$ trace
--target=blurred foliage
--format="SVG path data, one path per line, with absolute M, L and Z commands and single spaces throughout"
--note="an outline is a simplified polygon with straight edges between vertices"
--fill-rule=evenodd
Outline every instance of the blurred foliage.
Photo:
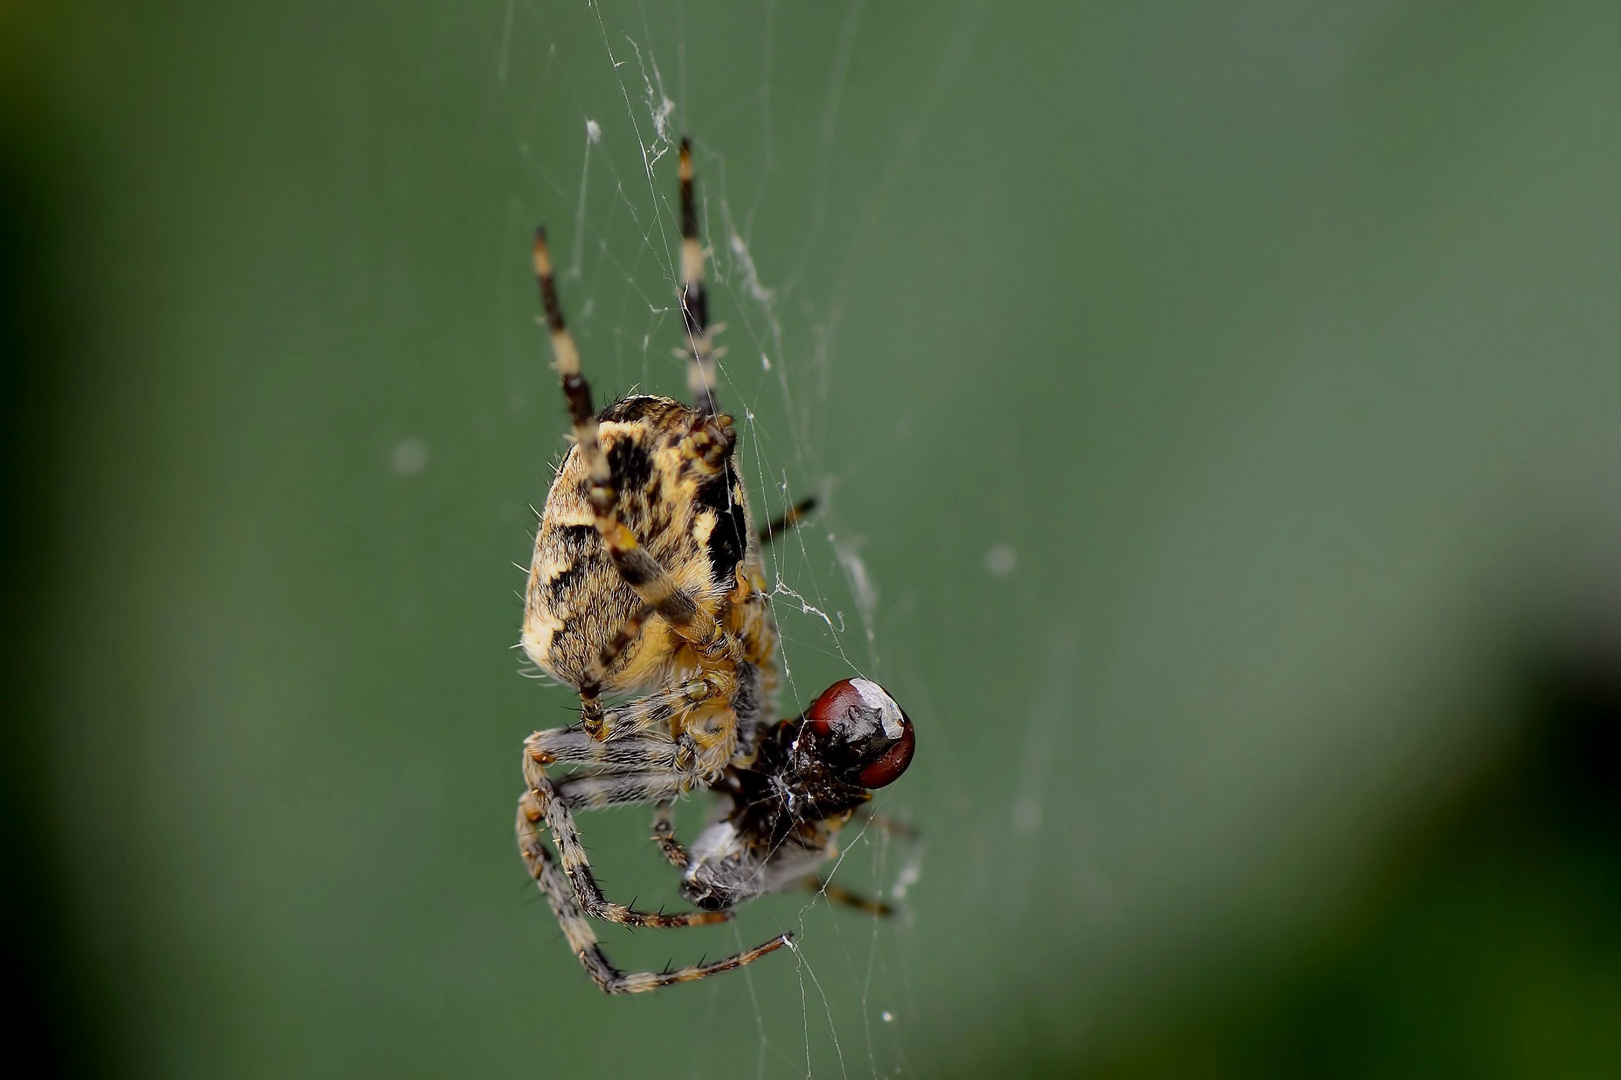
M 1621 767 L 1621 673 L 1612 662 L 1593 667 L 1564 656 L 1526 678 L 1513 736 L 1463 789 L 1429 814 L 1413 821 L 1322 925 L 1289 941 L 1228 960 L 1074 1059 L 1046 1059 L 1038 1052 L 1011 1072 L 1103 1078 L 1309 1076 L 1322 1078 L 1612 1076 L 1621 1055 Z

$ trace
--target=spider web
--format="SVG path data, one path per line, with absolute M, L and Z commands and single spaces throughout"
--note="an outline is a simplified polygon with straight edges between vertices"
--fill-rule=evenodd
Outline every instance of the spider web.
M 861 446 L 834 439 L 840 395 L 862 392 L 862 371 L 841 331 L 863 254 L 894 193 L 898 169 L 930 129 L 941 91 L 963 64 L 980 8 L 970 1 L 942 22 L 931 45 L 932 75 L 916 82 L 885 118 L 893 135 L 881 156 L 858 159 L 840 143 L 846 97 L 868 13 L 864 0 L 809 16 L 767 3 L 746 21 L 698 27 L 684 10 L 597 2 L 563 13 L 507 0 L 495 73 L 499 93 L 514 117 L 516 151 L 536 183 L 512 199 L 513 236 L 546 221 L 552 237 L 563 303 L 599 403 L 631 391 L 683 394 L 685 355 L 678 302 L 679 210 L 676 201 L 676 149 L 683 133 L 692 136 L 713 321 L 719 324 L 718 396 L 739 427 L 742 462 L 759 524 L 811 494 L 819 503 L 814 518 L 767 549 L 763 558 L 781 636 L 779 715 L 794 715 L 832 680 L 859 675 L 886 682 L 889 644 L 904 637 L 907 613 L 889 609 L 861 554 L 876 523 L 850 521 L 840 513 L 840 485 L 860 482 Z M 737 1058 L 744 1038 L 755 1040 L 752 1075 L 890 1076 L 918 1071 L 904 1028 L 923 1024 L 908 977 L 908 899 L 924 880 L 924 843 L 859 822 L 848 828 L 823 877 L 897 906 L 897 917 L 881 921 L 809 893 L 765 898 L 746 906 L 715 948 L 740 949 L 785 928 L 795 932 L 793 952 L 661 998 L 656 1007 L 694 1043 L 695 1076 L 718 1054 Z M 629 969 L 697 959 L 695 939 L 685 930 L 650 961 L 647 945 L 602 935 L 616 965 Z M 595 813 L 581 827 L 597 856 L 615 867 L 652 856 L 644 840 L 606 828 Z M 561 414 L 545 370 L 530 358 L 513 376 L 519 397 L 541 417 Z M 878 811 L 904 821 L 912 818 L 904 782 L 875 800 Z M 708 809 L 702 796 L 681 805 L 681 834 L 691 837 Z M 633 881 L 677 904 L 668 869 Z M 640 837 L 646 807 L 618 813 Z M 532 358 L 542 345 L 538 337 L 514 352 Z M 820 87 L 816 100 L 801 100 L 805 85 Z

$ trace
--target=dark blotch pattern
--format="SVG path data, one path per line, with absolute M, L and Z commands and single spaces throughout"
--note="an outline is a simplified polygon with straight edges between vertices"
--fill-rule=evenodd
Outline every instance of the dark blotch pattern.
M 547 584 L 553 605 L 560 605 L 562 597 L 566 591 L 572 589 L 584 575 L 585 571 L 583 564 L 578 561 L 558 573 Z
M 614 481 L 621 493 L 648 491 L 653 474 L 653 459 L 649 451 L 634 439 L 620 438 L 609 448 L 608 457 Z
M 726 467 L 698 490 L 700 504 L 717 512 L 717 522 L 709 539 L 707 552 L 713 581 L 728 588 L 733 584 L 737 565 L 745 553 L 749 524 L 744 504 L 732 495 L 737 482 L 731 458 L 727 456 Z

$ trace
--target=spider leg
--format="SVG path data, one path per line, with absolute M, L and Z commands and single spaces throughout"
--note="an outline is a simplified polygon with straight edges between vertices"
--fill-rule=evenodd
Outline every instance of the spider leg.
M 576 902 L 569 883 L 553 861 L 533 821 L 527 817 L 524 806 L 520 803 L 517 827 L 527 868 L 548 902 L 570 946 L 594 982 L 606 993 L 638 993 L 677 983 L 700 979 L 745 965 L 789 943 L 792 935 L 782 934 L 755 947 L 712 962 L 663 972 L 624 973 L 613 967 L 599 945 L 589 920 Z
M 626 772 L 675 769 L 680 750 L 679 744 L 668 736 L 655 732 L 639 737 L 614 739 L 610 741 L 595 738 L 578 726 L 535 732 L 525 740 L 526 753 L 538 764 L 581 764 L 595 766 L 602 772 Z
M 571 808 L 580 808 L 589 791 L 601 791 L 601 786 L 586 788 L 578 784 L 584 780 L 600 780 L 611 775 L 634 775 L 637 768 L 653 772 L 675 769 L 680 744 L 657 735 L 606 742 L 594 738 L 578 728 L 552 728 L 548 731 L 536 731 L 523 742 L 526 749 L 542 758 L 536 764 L 593 765 L 597 770 L 584 775 L 576 774 L 557 784 L 558 793 Z M 676 839 L 676 799 L 651 795 L 638 801 L 658 800 L 653 812 L 653 841 L 675 869 L 687 869 L 687 852 Z
M 627 618 L 612 638 L 604 645 L 595 661 L 595 666 L 588 674 L 587 681 L 600 686 L 606 679 L 608 672 L 619 657 L 638 637 L 646 620 L 653 612 L 652 608 L 643 604 Z
M 661 799 L 655 806 L 652 822 L 652 838 L 670 864 L 680 870 L 685 870 L 689 864 L 689 857 L 685 848 L 674 837 L 674 799 Z
M 589 916 L 629 926 L 663 928 L 709 924 L 730 919 L 728 911 L 697 911 L 666 914 L 639 911 L 605 900 L 595 879 L 568 805 L 539 766 L 531 767 L 526 756 L 526 779 L 531 787 L 520 797 L 517 823 L 520 852 L 534 875 L 539 851 L 544 851 L 539 826 L 543 821 L 557 846 L 563 871 L 571 888 L 574 903 Z
M 852 814 L 852 820 L 866 822 L 881 833 L 899 840 L 911 841 L 919 839 L 922 835 L 919 829 L 909 824 L 883 814 L 871 811 L 863 807 L 858 807 Z
M 656 802 L 655 833 L 667 858 L 679 868 L 686 865 L 686 854 L 673 839 L 673 799 L 691 786 L 695 779 L 690 768 L 683 766 L 680 743 L 659 734 L 608 741 L 596 740 L 580 728 L 561 728 L 533 733 L 526 741 L 525 773 L 534 797 L 525 808 L 530 824 L 520 826 L 520 848 L 528 862 L 534 862 L 529 848 L 539 840 L 528 836 L 539 819 L 532 816 L 538 806 L 564 855 L 566 867 L 578 849 L 579 870 L 569 876 L 578 906 L 610 921 L 631 921 L 636 925 L 691 925 L 704 919 L 660 915 L 651 923 L 646 915 L 603 902 L 570 820 L 556 820 L 545 808 L 553 802 L 561 807 L 560 813 L 624 804 Z M 592 766 L 554 782 L 545 773 L 545 767 L 554 763 Z
M 817 505 L 815 497 L 807 497 L 785 511 L 782 515 L 759 530 L 758 539 L 762 546 L 769 544 L 779 536 L 797 527 Z
M 713 416 L 718 414 L 714 391 L 715 377 L 714 366 L 715 352 L 709 324 L 704 276 L 704 253 L 699 235 L 690 140 L 683 136 L 679 152 L 679 183 L 682 243 L 681 250 L 681 306 L 684 330 L 689 344 L 688 385 L 695 410 L 702 415 Z
M 893 914 L 893 909 L 881 901 L 864 896 L 828 882 L 824 882 L 812 874 L 804 880 L 803 887 L 810 891 L 821 894 L 831 901 L 849 906 L 866 913 L 878 916 L 889 916 Z
M 599 773 L 575 774 L 554 783 L 556 795 L 570 811 L 595 810 L 620 805 L 655 803 L 671 800 L 680 795 L 684 786 L 691 778 L 689 773 L 670 771 L 647 771 L 627 773 Z
M 729 700 L 739 684 L 735 669 L 718 667 L 704 672 L 697 677 L 651 693 L 642 698 L 609 709 L 602 714 L 593 737 L 608 741 L 641 735 L 650 731 L 665 732 L 676 729 L 676 723 L 708 703 Z M 591 728 L 587 723 L 584 730 L 592 734 Z

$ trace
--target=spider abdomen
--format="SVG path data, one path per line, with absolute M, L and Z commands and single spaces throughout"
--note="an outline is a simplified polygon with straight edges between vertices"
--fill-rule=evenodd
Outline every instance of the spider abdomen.
M 616 477 L 616 516 L 681 589 L 707 614 L 719 619 L 737 587 L 739 564 L 749 556 L 753 529 L 746 497 L 735 468 L 732 431 L 726 419 L 705 415 L 667 397 L 639 396 L 619 400 L 598 414 L 598 436 Z M 589 681 L 604 649 L 644 605 L 614 563 L 598 533 L 590 501 L 590 474 L 578 447 L 572 447 L 559 468 L 543 509 L 528 578 L 521 644 L 531 659 L 550 676 L 577 688 Z M 667 681 L 681 651 L 679 640 L 660 615 L 650 614 L 638 635 L 614 657 L 600 685 L 605 694 L 626 693 Z

